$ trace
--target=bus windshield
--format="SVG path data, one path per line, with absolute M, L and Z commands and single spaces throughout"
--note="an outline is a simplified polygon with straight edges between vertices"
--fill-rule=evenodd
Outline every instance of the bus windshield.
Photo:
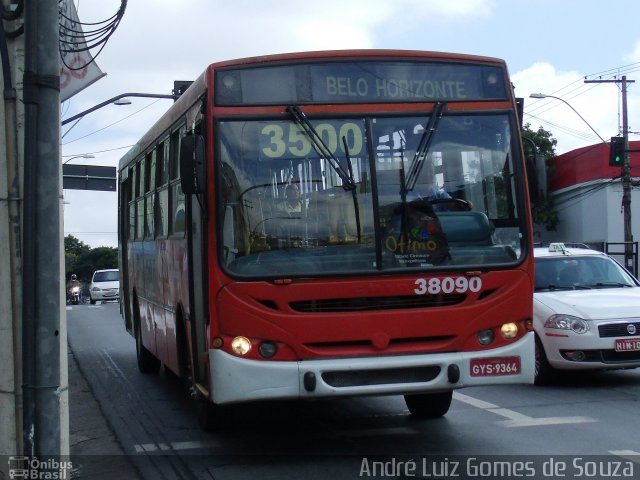
M 310 276 L 340 273 L 363 273 L 513 265 L 521 259 L 526 226 L 514 170 L 519 168 L 512 151 L 513 117 L 507 113 L 441 114 L 437 107 L 434 114 L 393 116 L 357 116 L 334 118 L 299 118 L 221 120 L 217 122 L 217 200 L 220 230 L 221 261 L 228 274 L 241 277 Z

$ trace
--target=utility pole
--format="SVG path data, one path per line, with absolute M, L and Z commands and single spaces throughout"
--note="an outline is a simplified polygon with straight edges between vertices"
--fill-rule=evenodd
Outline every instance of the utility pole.
M 46 459 L 67 453 L 68 436 L 65 421 L 68 396 L 66 378 L 66 355 L 61 355 L 61 348 L 66 348 L 66 330 L 62 318 L 61 258 L 62 254 L 61 227 L 60 103 L 58 35 L 58 1 L 25 1 L 25 63 L 23 80 L 25 117 L 24 128 L 24 196 L 23 353 L 23 368 L 24 428 L 23 433 L 24 455 Z
M 623 192 L 622 201 L 625 249 L 625 267 L 636 275 L 639 273 L 634 271 L 633 250 L 633 242 L 631 204 L 631 179 L 628 134 L 627 95 L 627 84 L 636 82 L 633 80 L 627 80 L 626 76 L 622 76 L 621 79 L 607 80 L 585 80 L 584 83 L 612 83 L 621 84 L 622 102 L 622 133 L 624 141 L 624 150 L 622 166 L 622 184 Z

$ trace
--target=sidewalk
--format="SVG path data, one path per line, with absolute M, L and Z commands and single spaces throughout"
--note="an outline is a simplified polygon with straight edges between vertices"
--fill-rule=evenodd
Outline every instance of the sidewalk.
M 143 478 L 138 472 L 115 437 L 102 412 L 98 403 L 80 370 L 73 352 L 69 349 L 68 358 L 69 392 L 70 454 L 73 466 L 72 479 L 112 480 L 110 479 L 139 480 Z

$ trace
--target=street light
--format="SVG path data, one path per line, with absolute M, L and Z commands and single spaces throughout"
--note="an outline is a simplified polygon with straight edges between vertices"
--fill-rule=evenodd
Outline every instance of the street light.
M 74 159 L 79 158 L 91 159 L 95 158 L 95 155 L 91 154 L 81 154 L 83 155 L 79 155 L 73 156 L 62 163 L 63 165 Z
M 530 98 L 540 99 L 549 98 L 553 98 L 560 101 L 564 103 L 572 109 L 584 122 L 601 140 L 605 144 L 607 143 L 589 123 L 578 112 L 574 107 L 565 100 L 561 98 L 556 96 L 539 93 L 530 93 Z
M 128 97 L 156 98 L 177 100 L 178 96 L 176 95 L 158 94 L 142 93 L 124 93 L 114 97 L 66 119 L 61 122 L 63 126 L 73 121 L 81 118 L 89 113 L 111 104 L 123 105 L 130 104 L 130 101 L 121 101 L 119 100 Z

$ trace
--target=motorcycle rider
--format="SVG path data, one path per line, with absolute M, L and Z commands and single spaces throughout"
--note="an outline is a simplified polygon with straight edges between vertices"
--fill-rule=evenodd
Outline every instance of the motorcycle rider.
M 67 299 L 67 303 L 72 303 L 74 298 L 74 288 L 76 287 L 78 288 L 77 292 L 79 303 L 82 303 L 82 284 L 77 278 L 76 274 L 72 274 L 70 281 L 66 284 Z

